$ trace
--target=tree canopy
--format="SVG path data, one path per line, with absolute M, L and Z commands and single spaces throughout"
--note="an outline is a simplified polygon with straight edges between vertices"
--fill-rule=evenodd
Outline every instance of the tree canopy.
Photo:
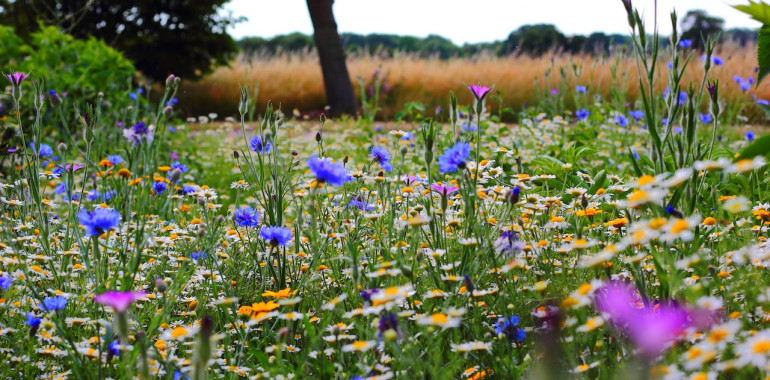
M 42 24 L 56 25 L 77 38 L 87 38 L 91 36 L 101 39 L 122 52 L 135 63 L 135 67 L 154 80 L 161 80 L 171 73 L 188 79 L 194 79 L 211 72 L 216 65 L 227 64 L 238 50 L 235 42 L 226 32 L 227 27 L 241 20 L 221 13 L 221 7 L 228 0 L 69 0 L 65 1 L 43 0 L 0 0 L 0 24 L 11 25 L 25 39 Z

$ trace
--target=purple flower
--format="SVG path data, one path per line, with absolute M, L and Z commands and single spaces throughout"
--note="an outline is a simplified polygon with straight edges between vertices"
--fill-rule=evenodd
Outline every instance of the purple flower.
M 13 87 L 17 87 L 21 85 L 21 84 L 28 76 L 28 74 L 26 74 L 18 72 L 15 72 L 11 74 L 7 74 L 6 76 L 11 83 Z
M 584 86 L 577 85 L 576 88 L 576 92 L 579 93 L 585 93 L 587 92 L 587 88 L 588 87 Z
M 692 45 L 692 41 L 689 39 L 682 39 L 678 44 L 679 47 L 684 48 L 690 48 Z
M 639 122 L 643 117 L 644 119 L 645 115 L 644 111 L 638 110 L 634 111 L 630 111 L 629 114 L 636 122 Z
M 98 236 L 108 231 L 112 228 L 117 227 L 120 222 L 120 213 L 116 210 L 111 210 L 103 208 L 96 208 L 91 212 L 89 212 L 84 209 L 77 214 L 80 224 L 86 229 L 86 234 L 90 236 Z
M 292 233 L 290 229 L 284 227 L 276 226 L 264 227 L 264 225 L 260 231 L 260 236 L 269 243 L 273 247 L 281 246 L 285 246 L 291 241 L 292 237 Z
M 437 184 L 433 184 L 429 186 L 431 190 L 435 191 L 444 197 L 447 197 L 452 194 L 458 190 L 458 187 L 452 186 L 446 186 Z
M 334 163 L 329 158 L 318 158 L 315 154 L 307 160 L 307 164 L 313 174 L 315 175 L 318 182 L 331 184 L 335 186 L 341 186 L 350 179 L 348 173 L 344 166 Z
M 105 306 L 111 306 L 114 310 L 116 312 L 120 314 L 124 313 L 133 302 L 145 296 L 147 292 L 141 291 L 107 291 L 107 292 L 94 296 L 94 301 Z
M 766 105 L 770 105 L 770 101 L 763 99 L 757 99 L 756 102 L 757 104 Z
M 473 85 L 473 84 L 467 87 L 473 94 L 475 98 L 479 100 L 483 100 L 490 91 L 490 88 L 486 87 L 487 86 Z
M 698 115 L 700 115 L 700 118 L 703 124 L 707 124 L 711 123 L 713 119 L 711 114 L 709 113 L 702 113 Z
M 133 147 L 140 143 L 144 140 L 148 144 L 153 142 L 154 138 L 154 126 L 148 126 L 143 122 L 139 122 L 128 128 L 123 130 L 123 134 L 126 139 L 131 142 Z
M 699 316 L 683 306 L 671 301 L 662 302 L 655 305 L 650 304 L 639 297 L 635 288 L 628 284 L 621 282 L 610 282 L 597 291 L 595 300 L 597 309 L 608 316 L 608 321 L 628 334 L 629 338 L 644 356 L 650 358 L 660 354 L 674 342 L 680 339 L 687 328 L 692 327 L 701 327 L 698 322 Z
M 56 296 L 54 297 L 48 297 L 44 299 L 42 303 L 39 304 L 40 307 L 46 311 L 56 311 L 61 310 L 65 308 L 68 301 L 68 299 L 62 296 Z
M 755 135 L 752 131 L 748 131 L 745 133 L 745 137 L 747 141 L 751 141 L 754 140 L 755 136 Z
M 465 161 L 469 157 L 471 148 L 469 143 L 459 142 L 451 148 L 447 149 L 443 155 L 439 157 L 438 161 L 440 173 L 449 173 L 465 167 Z

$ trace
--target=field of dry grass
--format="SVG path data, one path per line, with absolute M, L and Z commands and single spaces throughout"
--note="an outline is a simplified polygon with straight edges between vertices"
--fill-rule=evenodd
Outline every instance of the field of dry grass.
M 504 92 L 504 104 L 518 110 L 522 104 L 537 102 L 537 85 L 541 90 L 559 87 L 573 91 L 576 84 L 586 85 L 591 93 L 609 97 L 612 88 L 625 93 L 630 102 L 636 98 L 638 87 L 635 62 L 631 53 L 617 52 L 607 57 L 548 55 L 537 58 L 525 56 L 498 57 L 490 56 L 445 60 L 420 58 L 410 55 L 398 55 L 392 58 L 369 55 L 349 57 L 348 66 L 354 85 L 358 84 L 358 76 L 369 78 L 380 65 L 390 91 L 384 97 L 385 114 L 391 116 L 407 102 L 416 101 L 424 103 L 429 111 L 438 105 L 446 106 L 449 90 L 455 91 L 464 103 L 470 102 L 470 94 L 463 90 L 464 83 L 494 84 L 496 89 Z M 214 112 L 224 116 L 236 114 L 238 100 L 238 83 L 259 84 L 259 109 L 268 99 L 280 104 L 285 111 L 296 109 L 307 112 L 321 109 L 326 105 L 320 68 L 314 51 L 273 56 L 240 57 L 228 67 L 223 67 L 196 83 L 184 83 L 179 96 L 188 113 L 199 114 Z M 767 83 L 746 93 L 741 92 L 732 77 L 736 75 L 746 77 L 754 75 L 756 56 L 755 46 L 741 47 L 727 45 L 715 53 L 724 60 L 724 65 L 713 68 L 711 78 L 720 80 L 722 93 L 727 102 L 740 102 L 753 103 L 751 93 L 761 98 L 770 98 L 770 88 Z M 697 80 L 702 76 L 703 64 L 699 55 L 695 52 L 684 83 Z M 667 75 L 664 56 L 659 73 Z M 565 99 L 572 99 L 571 93 Z

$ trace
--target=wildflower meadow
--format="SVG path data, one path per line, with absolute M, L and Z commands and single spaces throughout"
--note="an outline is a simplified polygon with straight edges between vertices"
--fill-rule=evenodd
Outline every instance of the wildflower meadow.
M 97 91 L 92 97 L 72 90 L 37 73 L 3 67 L 6 86 L 0 113 L 0 378 L 325 379 L 758 379 L 770 377 L 770 183 L 766 158 L 770 150 L 770 136 L 761 121 L 748 125 L 735 118 L 747 104 L 761 114 L 769 102 L 759 97 L 737 105 L 723 95 L 753 89 L 769 69 L 761 62 L 756 72 L 734 72 L 732 81 L 714 79 L 722 63 L 713 40 L 700 52 L 678 37 L 676 13 L 672 13 L 673 34 L 665 48 L 627 0 L 616 3 L 619 17 L 626 17 L 632 34 L 637 100 L 626 102 L 619 96 L 601 97 L 589 81 L 566 80 L 537 94 L 538 102 L 516 111 L 517 123 L 504 123 L 495 83 L 461 83 L 463 94 L 448 91 L 439 110 L 405 104 L 396 121 L 381 120 L 380 80 L 370 95 L 360 81 L 362 112 L 356 117 L 293 118 L 276 99 L 257 109 L 254 88 L 234 82 L 241 94 L 230 115 L 182 116 L 177 94 L 184 79 L 170 74 L 162 85 L 132 87 L 129 82 L 90 83 Z M 574 88 L 573 108 L 565 107 L 558 86 Z

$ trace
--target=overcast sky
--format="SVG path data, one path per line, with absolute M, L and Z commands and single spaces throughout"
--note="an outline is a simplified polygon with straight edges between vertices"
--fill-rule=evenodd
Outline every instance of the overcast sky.
M 628 33 L 628 27 L 623 6 L 620 0 L 335 0 L 334 11 L 340 32 L 351 32 L 360 34 L 379 33 L 420 36 L 435 34 L 448 38 L 457 44 L 481 42 L 505 39 L 510 32 L 525 24 L 546 23 L 554 24 L 566 35 L 587 34 L 598 31 L 609 33 Z M 244 16 L 249 19 L 228 31 L 237 39 L 246 36 L 270 37 L 297 31 L 307 34 L 312 34 L 312 27 L 305 0 L 232 0 L 224 7 L 236 16 Z M 674 7 L 682 17 L 690 9 L 704 9 L 710 14 L 724 18 L 726 28 L 741 27 L 759 28 L 759 24 L 729 5 L 747 3 L 747 0 L 658 0 L 659 31 L 663 34 L 669 34 L 671 30 L 669 13 Z M 653 8 L 654 0 L 634 0 L 634 4 L 640 9 L 651 25 L 654 12 Z

